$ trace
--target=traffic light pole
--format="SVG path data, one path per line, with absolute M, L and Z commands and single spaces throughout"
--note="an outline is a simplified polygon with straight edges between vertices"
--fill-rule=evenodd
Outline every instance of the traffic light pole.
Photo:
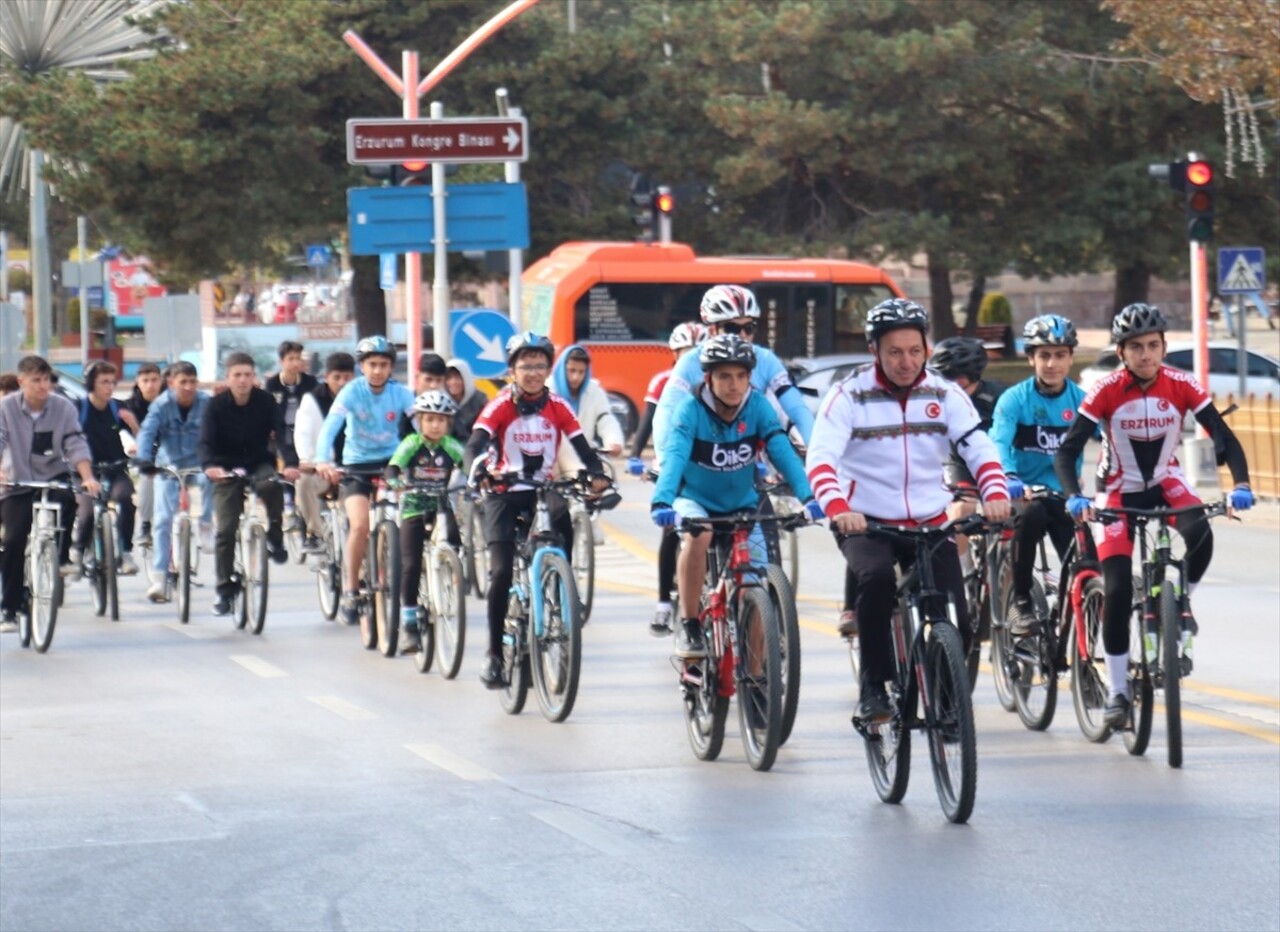
M 1207 326 L 1208 322 L 1207 305 L 1207 280 L 1206 251 L 1204 243 L 1193 240 L 1190 244 L 1191 311 L 1194 349 L 1193 354 L 1194 373 L 1198 382 L 1208 390 L 1210 383 L 1209 379 Z M 1207 431 L 1197 424 L 1199 437 L 1208 437 Z

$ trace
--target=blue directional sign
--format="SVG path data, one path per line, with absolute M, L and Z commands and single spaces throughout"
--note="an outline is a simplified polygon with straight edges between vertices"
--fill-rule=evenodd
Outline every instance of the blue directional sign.
M 379 266 L 380 272 L 380 288 L 384 290 L 391 290 L 395 288 L 397 283 L 397 255 L 393 253 L 381 253 Z
M 323 268 L 329 266 L 331 259 L 331 252 L 328 246 L 321 244 L 311 244 L 306 247 L 306 261 L 308 266 L 314 268 Z
M 1265 290 L 1265 255 L 1262 247 L 1221 247 L 1218 252 L 1218 293 L 1226 295 L 1259 293 Z
M 402 253 L 434 253 L 434 214 L 430 186 L 348 188 L 350 246 L 352 255 L 373 255 L 387 252 Z M 450 185 L 447 189 L 446 208 L 446 236 L 448 252 L 504 250 L 529 247 L 528 203 L 524 184 L 495 183 Z
M 495 378 L 504 374 L 507 368 L 505 349 L 506 343 L 515 333 L 515 326 L 504 313 L 490 309 L 451 310 L 451 344 L 455 356 L 465 360 L 471 367 L 473 375 L 479 378 Z

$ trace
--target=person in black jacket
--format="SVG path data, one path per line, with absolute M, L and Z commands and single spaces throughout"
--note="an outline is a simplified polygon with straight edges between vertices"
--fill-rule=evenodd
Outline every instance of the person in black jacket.
M 299 460 L 293 437 L 298 411 L 302 398 L 317 388 L 318 380 L 305 371 L 302 343 L 286 340 L 278 346 L 280 370 L 267 379 L 266 390 L 283 409 L 284 433 L 277 437 L 277 450 L 282 460 L 292 456 L 294 464 Z
M 140 426 L 145 420 L 150 407 L 166 386 L 159 365 L 148 362 L 140 365 L 134 376 L 134 386 L 125 406 L 134 416 Z M 140 546 L 150 546 L 152 533 L 154 476 L 141 475 L 137 483 L 137 511 L 140 524 L 136 544 Z
M 213 614 L 230 615 L 235 588 L 231 581 L 237 525 L 243 510 L 243 481 L 252 481 L 268 513 L 268 544 L 272 561 L 282 564 L 287 558 L 282 532 L 283 496 L 281 486 L 275 482 L 275 455 L 270 442 L 284 433 L 283 409 L 268 392 L 254 386 L 256 372 L 253 358 L 245 352 L 230 353 L 225 363 L 228 389 L 211 400 L 202 419 L 198 447 L 199 462 L 214 485 L 216 535 L 215 548 L 217 595 Z M 281 452 L 285 463 L 284 477 L 292 481 L 298 478 L 297 459 L 290 445 Z M 232 471 L 241 469 L 245 474 L 242 481 Z

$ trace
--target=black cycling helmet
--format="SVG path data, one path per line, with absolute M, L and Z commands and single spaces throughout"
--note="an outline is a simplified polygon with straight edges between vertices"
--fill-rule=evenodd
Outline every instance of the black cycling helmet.
M 754 369 L 756 362 L 756 357 L 753 345 L 735 334 L 721 334 L 710 338 L 701 345 L 699 352 L 700 363 L 704 372 L 709 372 L 719 365 L 734 364 L 745 366 L 750 371 Z
M 988 359 L 985 347 L 980 340 L 968 337 L 952 337 L 940 341 L 935 348 L 928 364 L 945 378 L 953 381 L 962 375 L 973 381 L 978 381 L 986 367 Z
M 1133 337 L 1154 333 L 1165 333 L 1168 328 L 1168 321 L 1158 307 L 1144 303 L 1134 303 L 1128 305 L 1114 316 L 1111 327 L 1112 340 L 1118 345 Z
M 356 358 L 359 363 L 371 356 L 384 356 L 394 364 L 397 354 L 394 346 L 385 336 L 377 335 L 360 340 L 356 349 Z
M 866 320 L 866 337 L 869 343 L 877 342 L 883 335 L 893 330 L 907 328 L 918 329 L 923 336 L 927 336 L 928 316 L 924 308 L 916 302 L 900 298 L 891 298 L 879 303 L 868 312 Z
M 1048 314 L 1034 318 L 1027 323 L 1023 331 L 1024 349 L 1030 350 L 1040 346 L 1059 346 L 1075 348 L 1078 344 L 1078 336 L 1074 323 L 1059 315 Z
M 554 361 L 555 349 L 553 343 L 545 336 L 529 331 L 525 331 L 516 334 L 509 339 L 506 345 L 506 351 L 508 366 L 513 368 L 517 356 L 522 352 L 528 350 L 534 350 L 545 354 L 549 365 Z

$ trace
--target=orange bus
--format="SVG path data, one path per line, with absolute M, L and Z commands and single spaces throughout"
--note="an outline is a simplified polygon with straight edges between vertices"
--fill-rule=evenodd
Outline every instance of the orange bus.
M 706 289 L 715 284 L 738 284 L 753 289 L 764 315 L 755 341 L 771 348 L 782 360 L 865 351 L 864 314 L 879 301 L 903 293 L 887 273 L 867 264 L 843 260 L 772 257 L 697 257 L 690 245 L 674 243 L 569 242 L 524 270 L 522 303 L 524 327 L 549 336 L 558 349 L 576 342 L 590 348 L 593 375 L 607 390 L 628 435 L 636 426 L 650 378 L 673 363 L 667 340 L 673 328 L 681 322 L 699 320 L 699 304 Z

